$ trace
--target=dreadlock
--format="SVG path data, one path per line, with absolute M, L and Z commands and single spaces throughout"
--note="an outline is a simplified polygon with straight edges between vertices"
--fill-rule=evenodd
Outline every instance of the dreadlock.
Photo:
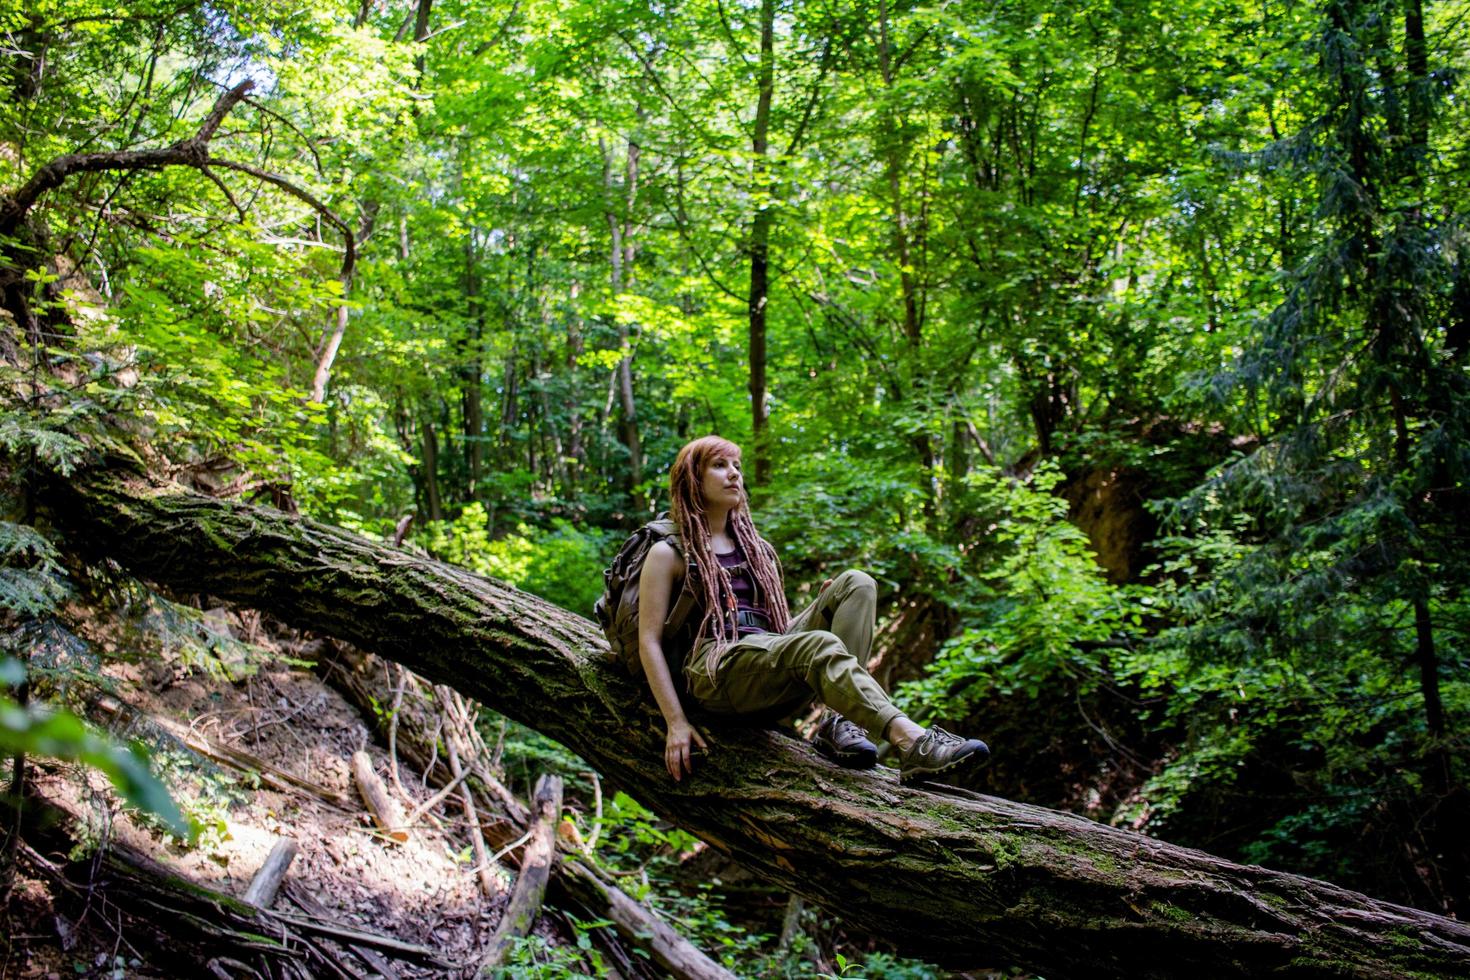
M 689 565 L 688 579 L 684 587 L 694 589 L 704 611 L 693 638 L 696 645 L 707 636 L 716 640 L 715 654 L 709 658 L 708 667 L 712 675 L 720 658 L 737 635 L 730 616 L 737 604 L 731 578 L 715 557 L 706 514 L 702 478 L 707 467 L 717 458 L 740 460 L 740 447 L 722 437 L 711 435 L 694 440 L 681 448 L 670 471 L 671 509 Z M 774 630 L 781 633 L 788 627 L 790 618 L 780 566 L 774 549 L 759 535 L 751 519 L 746 498 L 727 516 L 728 527 L 744 554 Z

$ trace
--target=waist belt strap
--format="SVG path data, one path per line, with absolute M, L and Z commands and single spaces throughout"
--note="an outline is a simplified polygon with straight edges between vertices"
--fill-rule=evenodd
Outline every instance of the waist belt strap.
M 771 632 L 771 621 L 765 613 L 757 610 L 747 609 L 741 609 L 736 611 L 735 620 L 738 628 L 752 628 L 764 631 Z

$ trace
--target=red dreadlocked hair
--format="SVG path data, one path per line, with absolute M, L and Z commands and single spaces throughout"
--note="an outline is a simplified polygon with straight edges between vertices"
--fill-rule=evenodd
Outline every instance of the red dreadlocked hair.
M 742 453 L 735 443 L 711 434 L 687 443 L 678 453 L 670 472 L 671 510 L 690 568 L 684 588 L 693 589 L 702 602 L 703 614 L 694 635 L 695 645 L 708 636 L 718 644 L 707 665 L 712 674 L 723 652 L 735 638 L 727 613 L 735 608 L 735 595 L 730 578 L 715 556 L 705 510 L 703 479 L 707 466 L 720 457 L 738 462 Z M 749 514 L 748 501 L 742 485 L 742 501 L 728 515 L 727 526 L 744 553 L 757 588 L 775 631 L 783 632 L 791 622 L 781 572 L 775 551 L 757 532 Z

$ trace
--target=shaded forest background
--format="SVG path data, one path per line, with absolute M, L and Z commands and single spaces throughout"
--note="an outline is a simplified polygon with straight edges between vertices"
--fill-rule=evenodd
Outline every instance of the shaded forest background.
M 780 551 L 795 599 L 842 567 L 871 570 L 883 595 L 875 672 L 918 717 L 986 736 L 996 751 L 986 790 L 1462 917 L 1470 906 L 1467 537 L 1470 120 L 1463 89 L 1470 11 L 1463 3 L 1371 0 L 1292 4 L 1189 0 L 1164 5 L 786 0 L 621 5 L 590 2 L 25 2 L 0 14 L 0 335 L 7 515 L 0 527 L 10 706 L 80 698 L 98 662 L 75 626 L 108 591 L 52 530 L 33 477 L 120 453 L 210 494 L 244 497 L 415 546 L 587 614 L 617 543 L 662 506 L 667 466 L 683 441 L 712 430 L 744 444 L 758 524 Z M 249 81 L 200 154 L 147 157 L 196 135 L 224 93 Z

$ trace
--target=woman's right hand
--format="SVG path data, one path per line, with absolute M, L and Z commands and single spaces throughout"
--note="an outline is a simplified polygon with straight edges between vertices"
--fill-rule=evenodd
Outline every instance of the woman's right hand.
M 665 752 L 666 767 L 677 783 L 683 776 L 692 774 L 692 755 L 695 744 L 701 749 L 707 751 L 707 744 L 698 731 L 685 719 L 669 723 L 666 739 Z

